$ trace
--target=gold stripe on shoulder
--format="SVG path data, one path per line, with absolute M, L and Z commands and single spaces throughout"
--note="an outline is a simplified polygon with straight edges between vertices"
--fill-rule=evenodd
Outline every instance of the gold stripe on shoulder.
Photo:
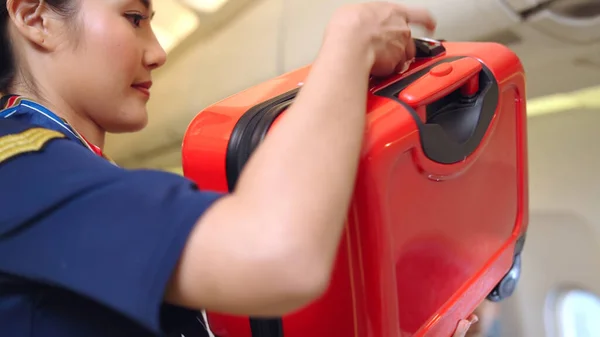
M 32 128 L 17 134 L 11 134 L 0 137 L 0 163 L 5 161 L 18 155 L 28 153 L 40 151 L 49 141 L 54 139 L 65 138 L 65 135 L 57 131 L 41 128 Z

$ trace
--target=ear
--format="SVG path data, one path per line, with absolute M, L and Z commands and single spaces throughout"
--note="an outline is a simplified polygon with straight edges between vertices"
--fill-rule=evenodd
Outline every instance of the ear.
M 17 30 L 24 38 L 37 47 L 43 49 L 53 49 L 53 45 L 52 36 L 58 33 L 53 31 L 57 28 L 57 14 L 52 11 L 45 0 L 7 0 L 7 8 L 10 17 L 15 25 Z

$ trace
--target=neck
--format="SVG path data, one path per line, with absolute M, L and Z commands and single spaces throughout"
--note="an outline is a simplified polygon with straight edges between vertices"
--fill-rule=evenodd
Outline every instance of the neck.
M 23 96 L 32 99 L 48 108 L 51 111 L 63 119 L 89 142 L 103 150 L 105 139 L 106 132 L 97 124 L 94 121 L 83 114 L 78 113 L 61 99 L 53 99 L 51 100 L 42 98 L 37 95 L 25 94 L 20 94 Z
M 45 105 L 52 111 L 62 118 L 79 133 L 89 142 L 103 150 L 104 146 L 105 138 L 105 131 L 100 128 L 97 124 L 90 119 L 82 116 L 78 114 L 71 112 L 61 112 L 67 110 L 62 110 L 58 107 L 49 106 L 47 103 L 43 105 Z

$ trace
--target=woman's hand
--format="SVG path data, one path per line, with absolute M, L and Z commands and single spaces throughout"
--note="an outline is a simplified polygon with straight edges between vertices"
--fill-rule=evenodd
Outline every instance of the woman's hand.
M 367 55 L 366 59 L 370 64 L 372 76 L 386 76 L 396 71 L 400 71 L 406 63 L 411 61 L 415 56 L 415 46 L 413 42 L 409 25 L 413 24 L 422 26 L 432 33 L 436 27 L 436 21 L 428 10 L 421 8 L 409 7 L 392 3 L 375 1 L 364 3 L 348 5 L 340 8 L 334 15 L 328 27 L 325 42 L 334 40 L 338 48 L 352 48 L 357 44 L 362 44 L 366 47 Z
M 472 325 L 478 322 L 478 317 L 473 314 L 467 319 L 460 320 L 453 336 L 451 337 L 467 337 L 468 335 L 467 333 Z

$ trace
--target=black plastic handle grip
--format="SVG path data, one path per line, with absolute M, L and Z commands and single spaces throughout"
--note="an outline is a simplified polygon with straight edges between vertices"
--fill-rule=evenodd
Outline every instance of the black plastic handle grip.
M 415 45 L 416 55 L 414 56 L 418 59 L 419 58 L 428 58 L 440 56 L 442 54 L 446 51 L 443 45 L 440 40 L 437 40 L 425 38 L 412 38 Z

